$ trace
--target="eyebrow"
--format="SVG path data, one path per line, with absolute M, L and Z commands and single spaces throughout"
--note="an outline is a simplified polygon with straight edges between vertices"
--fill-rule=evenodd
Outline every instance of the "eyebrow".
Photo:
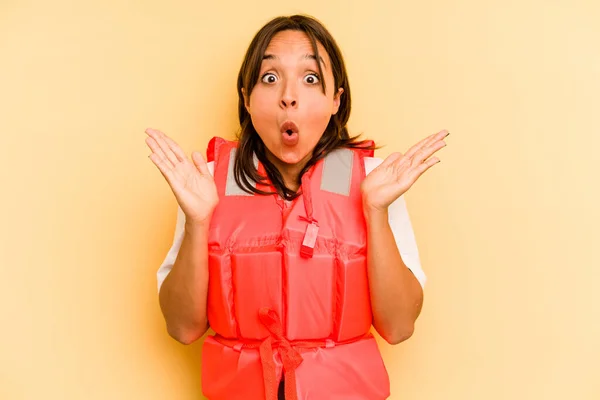
M 271 54 L 266 54 L 263 56 L 263 60 L 279 60 L 279 57 L 275 55 Z M 317 60 L 316 56 L 313 54 L 307 54 L 302 58 L 304 59 Z M 324 68 L 327 69 L 327 67 L 325 63 L 323 58 L 319 55 L 319 59 Z

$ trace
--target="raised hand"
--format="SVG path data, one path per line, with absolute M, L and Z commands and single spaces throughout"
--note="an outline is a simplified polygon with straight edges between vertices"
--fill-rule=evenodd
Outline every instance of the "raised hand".
M 439 162 L 439 158 L 431 156 L 440 149 L 446 146 L 444 139 L 449 135 L 448 131 L 444 130 L 427 137 L 410 148 L 406 154 L 398 153 L 392 153 L 376 168 L 365 178 L 361 185 L 363 200 L 363 206 L 364 210 L 386 211 L 390 204 L 406 192 L 424 172 Z
M 147 129 L 146 143 L 152 151 L 149 158 L 158 168 L 170 186 L 179 204 L 186 216 L 186 223 L 203 224 L 207 223 L 219 200 L 215 183 L 205 160 L 199 152 L 192 152 L 192 161 L 188 158 L 178 144 L 162 132 L 154 129 Z

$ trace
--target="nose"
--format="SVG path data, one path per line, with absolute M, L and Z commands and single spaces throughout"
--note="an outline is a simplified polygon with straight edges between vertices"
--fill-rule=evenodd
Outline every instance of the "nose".
M 289 108 L 293 108 L 297 107 L 297 98 L 296 91 L 292 84 L 287 84 L 284 88 L 281 98 L 280 105 L 283 109 Z

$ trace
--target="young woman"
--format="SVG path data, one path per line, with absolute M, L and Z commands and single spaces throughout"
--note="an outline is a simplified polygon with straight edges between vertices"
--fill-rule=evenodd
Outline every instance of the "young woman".
M 191 161 L 173 140 L 158 130 L 148 129 L 146 141 L 152 152 L 150 157 L 169 184 L 180 206 L 174 242 L 158 274 L 160 304 L 170 336 L 187 345 L 202 336 L 210 326 L 216 333 L 204 341 L 202 372 L 204 394 L 211 400 L 232 399 L 383 399 L 389 397 L 389 380 L 376 343 L 370 332 L 371 325 L 390 344 L 398 344 L 411 336 L 422 305 L 425 276 L 420 266 L 418 251 L 402 195 L 439 159 L 432 155 L 445 145 L 446 130 L 426 137 L 403 154 L 395 153 L 383 160 L 373 158 L 373 143 L 350 137 L 346 126 L 351 108 L 350 88 L 341 52 L 326 28 L 311 16 L 277 17 L 260 29 L 249 46 L 238 76 L 240 134 L 235 142 L 213 137 L 207 151 L 208 162 L 197 152 L 192 152 Z

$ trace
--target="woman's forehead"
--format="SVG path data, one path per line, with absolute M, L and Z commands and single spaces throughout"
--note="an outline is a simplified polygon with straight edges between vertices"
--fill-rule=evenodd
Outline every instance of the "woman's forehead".
M 307 56 L 315 56 L 310 39 L 305 32 L 299 31 L 285 30 L 274 35 L 265 51 L 265 58 L 278 58 L 286 56 L 296 56 L 299 58 L 304 58 Z M 329 58 L 327 53 L 321 43 L 317 41 L 317 47 L 319 55 L 326 66 L 329 67 Z

